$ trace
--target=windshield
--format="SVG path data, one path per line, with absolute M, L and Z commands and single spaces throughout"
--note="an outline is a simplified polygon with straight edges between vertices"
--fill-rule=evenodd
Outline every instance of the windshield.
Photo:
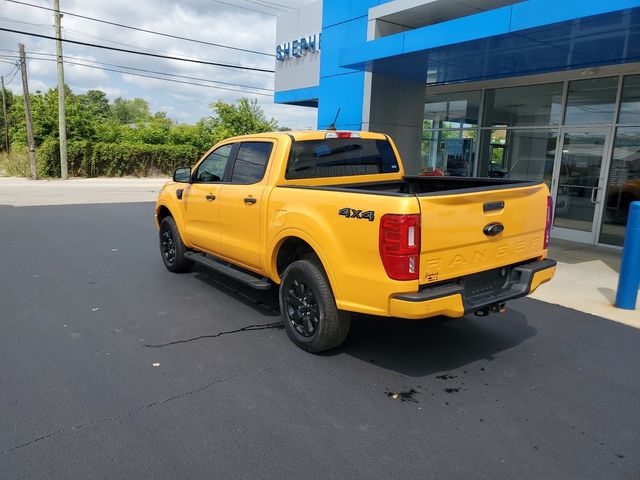
M 394 173 L 399 171 L 398 161 L 389 141 L 357 138 L 333 138 L 317 140 L 297 141 L 292 144 L 285 175 L 285 179 L 299 179 Z

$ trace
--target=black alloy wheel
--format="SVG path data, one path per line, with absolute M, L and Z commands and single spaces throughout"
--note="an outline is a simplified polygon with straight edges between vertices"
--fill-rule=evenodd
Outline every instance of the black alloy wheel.
M 166 263 L 171 264 L 175 263 L 176 253 L 176 246 L 170 226 L 164 223 L 161 233 L 161 251 L 163 256 Z
M 162 219 L 160 223 L 159 238 L 159 242 L 160 250 L 165 267 L 170 271 L 176 273 L 182 273 L 190 270 L 194 264 L 193 260 L 186 258 L 185 254 L 188 250 L 183 243 L 176 225 L 174 219 L 170 216 Z
M 280 300 L 280 309 L 287 334 L 292 341 L 299 347 L 307 351 L 316 353 L 334 348 L 343 343 L 348 334 L 350 326 L 350 314 L 337 309 L 335 300 L 332 290 L 321 263 L 316 259 L 305 259 L 296 261 L 287 266 L 282 275 L 279 294 Z
M 285 310 L 288 320 L 296 331 L 302 336 L 307 338 L 312 337 L 317 330 L 323 315 L 312 288 L 302 280 L 294 279 L 286 294 L 284 301 Z

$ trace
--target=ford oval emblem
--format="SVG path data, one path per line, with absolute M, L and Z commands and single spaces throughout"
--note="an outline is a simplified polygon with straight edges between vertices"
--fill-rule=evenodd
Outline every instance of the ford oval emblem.
M 495 222 L 497 223 L 492 223 L 485 226 L 483 230 L 484 234 L 488 236 L 495 236 L 503 232 L 504 230 L 504 225 L 501 223 Z

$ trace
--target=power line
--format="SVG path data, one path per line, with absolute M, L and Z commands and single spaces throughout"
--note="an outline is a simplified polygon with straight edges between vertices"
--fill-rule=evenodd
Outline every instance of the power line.
M 7 56 L 0 55 L 0 62 L 3 63 L 12 65 L 14 68 L 8 71 L 10 72 L 3 76 L 6 78 L 10 75 L 12 75 L 11 79 L 7 82 L 5 86 L 9 85 L 15 77 L 18 72 L 20 69 L 20 65 L 18 61 L 13 61 L 9 60 Z M 17 56 L 10 56 L 14 58 L 20 58 Z
M 45 28 L 49 28 L 53 29 L 54 27 L 51 25 L 45 24 L 41 24 L 14 19 L 13 19 L 6 17 L 0 17 L 0 21 L 2 21 L 16 23 L 27 25 L 35 27 Z
M 141 28 L 119 23 L 88 16 L 61 10 L 61 13 L 90 21 L 102 23 L 123 28 L 142 32 L 195 43 L 223 48 L 271 57 L 275 56 L 270 53 L 227 45 L 195 39 L 147 29 Z M 8 2 L 32 7 L 44 10 L 53 11 L 53 8 L 33 4 L 16 0 L 5 0 Z
M 63 29 L 67 33 L 72 33 L 95 40 L 100 40 L 117 46 L 130 47 L 142 51 L 164 54 L 168 54 L 168 52 L 149 48 L 141 47 L 127 43 L 121 42 L 106 38 L 94 35 L 67 27 Z M 0 20 L 7 22 L 28 25 L 35 27 L 54 29 L 54 26 L 26 22 L 6 17 L 0 17 Z
M 73 29 L 66 28 L 65 31 L 75 33 L 81 36 L 99 40 L 118 46 L 129 47 L 136 49 L 138 51 L 156 53 L 165 55 L 169 55 L 169 53 L 165 51 L 157 50 L 141 47 L 134 45 L 122 42 L 118 42 L 110 39 L 97 36 Z M 35 26 L 38 26 L 38 24 L 32 24 L 27 22 L 23 22 L 5 17 L 6 20 L 12 22 L 23 23 Z M 250 72 L 246 72 L 247 75 L 252 75 L 262 77 L 265 73 L 257 72 Z M 182 58 L 195 58 L 193 57 L 185 56 Z
M 5 83 L 5 87 L 11 84 L 15 78 L 20 69 L 21 68 L 17 67 L 12 76 L 11 79 L 10 79 Z
M 266 3 L 272 3 L 270 2 L 266 2 L 262 3 L 255 0 L 245 0 L 246 2 L 254 4 L 263 7 L 270 8 L 277 11 L 282 12 L 286 12 L 287 10 L 283 8 L 280 8 L 283 6 L 271 6 Z
M 211 0 L 212 2 L 237 8 L 246 10 L 274 17 L 278 16 L 277 15 L 272 13 L 262 11 L 232 3 L 227 2 L 220 0 Z
M 126 71 L 113 69 L 90 65 L 83 64 L 75 62 L 64 62 L 73 65 L 82 66 L 88 68 L 98 69 L 141 77 L 166 81 L 183 84 L 206 87 L 209 88 L 238 92 L 247 94 L 264 96 L 268 97 L 272 97 L 272 94 L 257 92 L 252 92 L 244 90 L 230 88 L 184 81 L 142 74 L 143 73 L 134 73 Z
M 109 50 L 158 58 L 181 61 L 234 69 L 270 73 L 275 73 L 275 71 L 256 67 L 251 67 L 233 64 L 228 64 L 203 60 L 191 59 L 186 58 L 132 50 L 85 42 L 63 38 L 62 41 L 68 43 Z M 45 39 L 56 40 L 55 37 L 46 35 L 5 28 L 0 27 L 0 31 L 4 31 L 12 33 L 21 34 Z
M 89 65 L 81 63 L 65 61 L 66 64 L 81 66 L 87 68 L 98 69 L 112 72 L 153 79 L 165 81 L 182 84 L 198 86 L 215 89 L 237 92 L 252 95 L 256 95 L 270 97 L 273 95 L 271 94 L 230 88 L 184 81 L 172 79 L 139 73 L 135 73 L 127 71 L 101 67 L 93 65 Z M 31 57 L 31 61 L 56 61 L 56 59 L 36 58 Z
M 292 10 L 296 8 L 286 5 L 279 3 L 266 0 L 259 0 L 261 3 L 275 5 L 273 6 L 283 7 L 283 8 Z M 248 1 L 250 0 L 246 0 Z
M 271 92 L 273 92 L 273 89 L 250 85 L 227 82 L 199 77 L 195 77 L 139 68 L 122 65 L 114 64 L 94 60 L 90 60 L 80 57 L 70 56 L 66 55 L 64 59 L 74 59 L 92 64 L 103 65 L 148 73 L 156 74 L 186 79 L 239 87 L 244 88 L 249 88 Z M 33 55 L 52 56 L 56 55 L 44 52 L 31 52 L 28 58 L 32 60 L 50 60 L 43 58 L 33 57 Z M 18 58 L 14 55 L 0 55 L 0 58 Z M 7 49 L 0 49 L 1 50 L 12 51 Z M 65 63 L 69 63 L 66 60 Z
M 142 47 L 128 43 L 115 41 L 108 38 L 101 37 L 77 30 L 68 28 L 65 28 L 64 31 L 73 33 L 85 38 L 89 38 L 95 40 L 100 40 L 110 45 L 114 45 L 122 47 L 128 47 L 138 50 L 136 51 L 155 53 L 166 55 L 170 55 L 170 52 L 150 48 Z M 184 55 L 183 58 L 197 58 L 192 56 L 188 56 Z M 255 73 L 250 73 L 255 75 L 259 75 L 261 74 Z
M 235 86 L 243 88 L 249 88 L 271 92 L 273 92 L 273 89 L 250 85 L 240 84 L 208 79 L 200 77 L 195 77 L 164 72 L 119 65 L 102 62 L 93 62 L 89 61 L 89 63 L 94 63 L 118 68 L 122 68 L 130 70 L 162 75 L 191 80 L 202 81 L 211 83 L 215 83 L 223 85 Z M 66 58 L 78 59 L 77 57 L 71 57 L 67 56 Z M 79 59 L 85 61 L 84 59 Z
M 13 65 L 16 65 L 16 63 L 17 62 L 11 61 L 8 59 L 4 59 L 3 58 L 2 63 Z M 11 73 L 13 69 L 12 69 L 8 72 Z M 8 76 L 8 74 L 6 74 L 3 76 Z M 0 57 L 2 57 L 1 55 Z

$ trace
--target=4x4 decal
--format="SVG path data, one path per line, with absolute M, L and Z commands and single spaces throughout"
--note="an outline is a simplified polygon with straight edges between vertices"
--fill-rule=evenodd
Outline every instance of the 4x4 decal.
M 375 212 L 370 210 L 366 211 L 349 208 L 343 208 L 339 210 L 338 214 L 346 218 L 350 218 L 365 219 L 373 222 L 375 217 Z

